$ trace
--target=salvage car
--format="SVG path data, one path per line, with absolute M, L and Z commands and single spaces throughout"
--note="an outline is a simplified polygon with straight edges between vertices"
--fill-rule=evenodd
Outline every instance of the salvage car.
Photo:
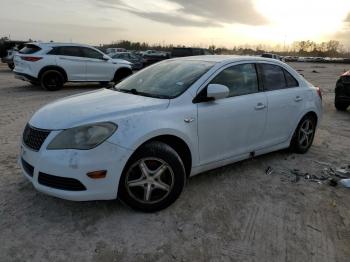
M 340 111 L 346 111 L 347 109 L 350 105 L 350 71 L 348 71 L 343 74 L 340 77 L 336 84 L 335 93 L 335 101 L 334 101 L 336 109 Z
M 166 60 L 142 70 L 124 80 L 111 89 L 104 89 L 70 97 L 51 103 L 38 110 L 29 121 L 23 132 L 19 162 L 25 177 L 31 181 L 37 190 L 56 197 L 76 201 L 118 199 L 135 209 L 147 212 L 158 211 L 171 205 L 180 195 L 188 178 L 199 173 L 252 157 L 287 148 L 299 153 L 305 153 L 312 145 L 316 129 L 322 115 L 322 106 L 320 89 L 313 86 L 288 65 L 276 60 L 253 57 L 217 56 L 198 56 Z
M 118 82 L 132 74 L 131 63 L 127 61 L 118 59 L 113 59 L 99 50 L 90 46 L 86 45 L 67 43 L 51 43 L 29 43 L 15 55 L 14 59 L 15 65 L 14 73 L 16 78 L 29 82 L 34 85 L 39 84 L 45 89 L 51 91 L 55 91 L 61 89 L 66 82 L 100 82 L 103 86 L 110 82 Z

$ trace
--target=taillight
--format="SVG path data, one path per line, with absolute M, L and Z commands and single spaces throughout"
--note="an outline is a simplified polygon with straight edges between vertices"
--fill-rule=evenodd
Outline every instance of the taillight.
M 322 100 L 322 93 L 320 88 L 318 87 L 316 87 L 317 94 L 318 94 L 321 100 Z
M 27 56 L 21 56 L 21 59 L 25 61 L 34 62 L 38 61 L 42 59 L 42 57 Z

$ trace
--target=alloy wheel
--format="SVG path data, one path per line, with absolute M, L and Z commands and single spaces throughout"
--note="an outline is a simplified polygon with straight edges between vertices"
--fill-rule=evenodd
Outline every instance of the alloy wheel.
M 312 140 L 314 133 L 314 127 L 313 123 L 310 119 L 306 119 L 301 126 L 299 130 L 298 139 L 299 145 L 304 148 L 308 148 L 312 142 Z
M 143 158 L 139 160 L 130 167 L 126 175 L 125 184 L 127 190 L 130 196 L 135 200 L 142 203 L 150 204 L 154 204 L 159 202 L 166 198 L 170 193 L 174 185 L 174 173 L 171 167 L 164 160 L 154 157 L 149 158 Z

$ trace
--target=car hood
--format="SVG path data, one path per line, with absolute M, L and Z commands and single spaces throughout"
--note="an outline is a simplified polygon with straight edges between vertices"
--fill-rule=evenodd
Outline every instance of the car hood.
M 29 124 L 36 128 L 54 130 L 65 129 L 81 125 L 92 123 L 107 121 L 115 122 L 119 118 L 123 118 L 135 114 L 142 114 L 154 110 L 165 109 L 169 104 L 169 99 L 160 99 L 147 97 L 124 93 L 107 89 L 102 89 L 83 94 L 71 96 L 66 98 L 60 99 L 45 106 L 38 110 L 33 116 L 29 122 Z

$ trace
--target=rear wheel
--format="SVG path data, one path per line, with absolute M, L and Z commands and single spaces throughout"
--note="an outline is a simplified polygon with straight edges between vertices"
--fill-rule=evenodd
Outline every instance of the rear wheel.
M 293 136 L 290 147 L 294 152 L 302 154 L 307 152 L 311 146 L 313 142 L 316 128 L 316 119 L 311 115 L 306 115 L 300 122 Z
M 54 91 L 59 90 L 63 87 L 64 82 L 64 78 L 62 74 L 58 71 L 54 70 L 48 70 L 42 74 L 40 81 L 41 86 L 45 89 L 50 91 Z
M 138 210 L 145 212 L 153 212 L 161 210 L 172 204 L 180 195 L 184 187 L 186 178 L 185 169 L 181 159 L 174 149 L 166 144 L 159 142 L 151 142 L 138 149 L 128 162 L 123 172 L 119 185 L 118 195 L 121 200 L 132 208 Z

